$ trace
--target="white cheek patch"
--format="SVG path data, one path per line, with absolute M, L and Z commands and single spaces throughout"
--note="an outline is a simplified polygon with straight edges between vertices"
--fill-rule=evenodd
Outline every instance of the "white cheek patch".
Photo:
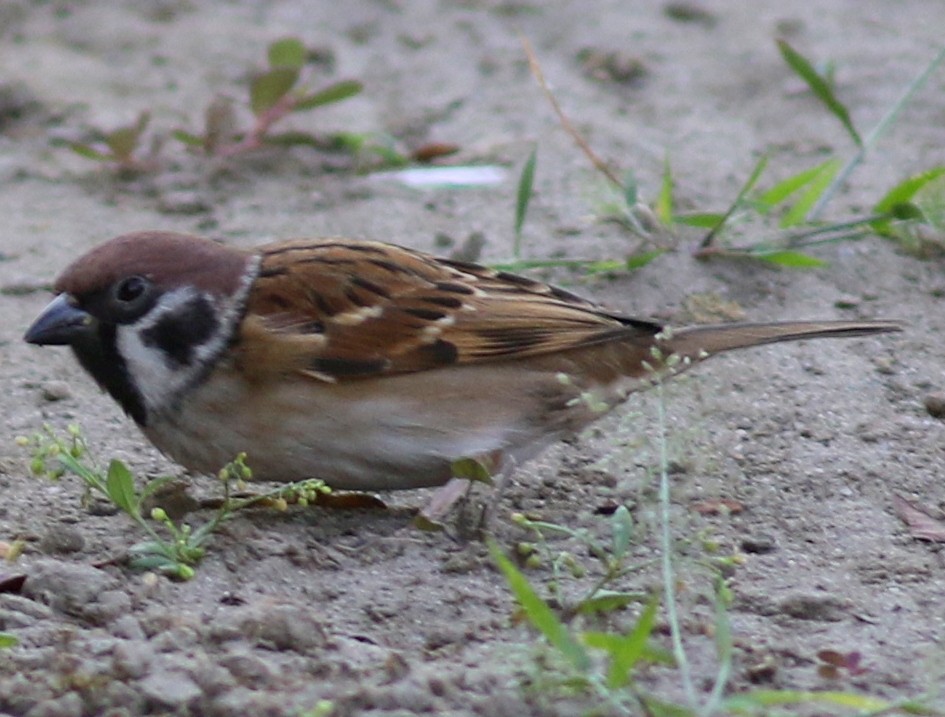
M 116 347 L 125 362 L 127 371 L 140 395 L 145 406 L 150 410 L 160 407 L 185 386 L 192 379 L 193 367 L 172 367 L 163 351 L 145 344 L 141 337 L 139 326 L 117 326 L 116 335 Z

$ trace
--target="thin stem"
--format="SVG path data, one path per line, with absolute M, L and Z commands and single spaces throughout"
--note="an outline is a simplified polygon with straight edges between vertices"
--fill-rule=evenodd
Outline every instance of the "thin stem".
M 662 572 L 664 587 L 664 595 L 667 618 L 670 628 L 674 656 L 680 671 L 687 699 L 692 706 L 697 705 L 697 697 L 692 678 L 692 673 L 682 640 L 675 590 L 675 577 L 672 554 L 673 548 L 671 518 L 671 507 L 666 432 L 665 399 L 662 380 L 656 379 L 657 424 L 659 451 L 661 526 Z
M 893 124 L 900 112 L 916 93 L 925 83 L 934 70 L 945 60 L 945 46 L 943 46 L 932 60 L 924 69 L 907 87 L 900 98 L 895 102 L 868 135 L 859 150 L 848 162 L 822 194 L 807 216 L 807 222 L 814 222 L 821 214 L 839 187 L 843 185 L 854 170 L 863 160 L 867 152 L 871 149 Z

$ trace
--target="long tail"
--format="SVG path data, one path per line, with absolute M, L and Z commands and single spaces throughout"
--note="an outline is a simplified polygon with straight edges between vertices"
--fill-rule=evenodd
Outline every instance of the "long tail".
M 688 327 L 671 331 L 659 344 L 664 355 L 674 354 L 695 361 L 710 355 L 730 350 L 791 340 L 826 338 L 845 338 L 901 331 L 904 325 L 895 321 L 793 321 L 785 322 L 724 324 Z

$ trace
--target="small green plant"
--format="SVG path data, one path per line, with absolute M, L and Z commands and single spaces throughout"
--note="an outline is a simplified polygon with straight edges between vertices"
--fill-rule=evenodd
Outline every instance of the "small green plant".
M 0 632 L 0 649 L 8 649 L 16 646 L 20 643 L 14 635 L 4 632 Z
M 134 545 L 129 549 L 130 563 L 134 568 L 153 570 L 177 579 L 186 580 L 194 576 L 194 568 L 206 553 L 206 546 L 214 531 L 237 511 L 250 505 L 267 504 L 283 510 L 290 501 L 304 506 L 330 491 L 321 480 L 309 480 L 291 484 L 270 493 L 242 498 L 232 497 L 233 487 L 242 488 L 253 475 L 242 453 L 220 470 L 218 476 L 223 492 L 223 498 L 214 516 L 198 528 L 172 520 L 163 508 L 157 506 L 148 510 L 144 507 L 173 478 L 167 477 L 150 480 L 139 491 L 131 472 L 122 461 L 113 458 L 104 472 L 90 456 L 88 446 L 78 425 L 69 425 L 64 437 L 45 424 L 43 430 L 30 437 L 18 438 L 17 442 L 31 451 L 30 471 L 34 474 L 57 480 L 68 474 L 77 475 L 84 484 L 86 491 L 84 500 L 88 501 L 93 494 L 103 496 L 130 517 L 149 538 L 145 541 Z
M 248 107 L 253 117 L 252 126 L 240 129 L 234 102 L 225 96 L 217 96 L 205 110 L 203 134 L 197 134 L 181 129 L 171 132 L 172 137 L 188 147 L 215 157 L 233 157 L 268 146 L 310 145 L 316 148 L 365 154 L 374 153 L 386 164 L 406 163 L 406 159 L 386 144 L 367 135 L 342 133 L 326 138 L 301 131 L 273 132 L 273 126 L 291 114 L 308 111 L 345 100 L 361 92 L 363 85 L 356 80 L 344 80 L 311 91 L 303 77 L 308 52 L 300 40 L 291 37 L 278 40 L 268 46 L 268 67 L 251 78 L 248 90 Z M 148 150 L 144 153 L 141 148 L 151 113 L 141 112 L 133 124 L 110 131 L 98 131 L 90 141 L 69 143 L 70 148 L 80 156 L 111 165 L 123 172 L 153 171 L 158 165 L 158 154 L 166 135 L 156 134 Z
M 935 167 L 911 176 L 890 189 L 869 214 L 833 222 L 822 222 L 819 217 L 838 190 L 897 119 L 899 114 L 945 59 L 945 49 L 940 50 L 869 133 L 862 135 L 856 128 L 846 107 L 837 97 L 831 65 L 822 71 L 782 39 L 777 45 L 787 65 L 805 82 L 814 96 L 841 122 L 857 149 L 846 162 L 835 156 L 761 189 L 757 188 L 770 160 L 767 155 L 762 156 L 726 210 L 682 212 L 675 210 L 673 174 L 667 157 L 657 197 L 649 204 L 643 202 L 632 170 L 621 177 L 596 154 L 567 117 L 549 88 L 530 44 L 524 42 L 532 72 L 561 123 L 606 184 L 606 197 L 597 210 L 602 219 L 618 224 L 639 240 L 623 259 L 598 261 L 568 260 L 524 261 L 516 254 L 516 261 L 500 268 L 521 269 L 550 266 L 567 266 L 591 272 L 639 268 L 674 247 L 678 240 L 672 235 L 677 224 L 707 230 L 695 256 L 748 257 L 791 268 L 817 268 L 827 263 L 801 250 L 829 243 L 855 240 L 874 233 L 893 239 L 919 254 L 945 253 L 945 167 Z M 733 245 L 726 239 L 739 227 L 754 234 L 771 233 L 771 238 L 743 246 Z M 519 197 L 517 208 L 519 215 L 525 206 Z
M 278 145 L 287 146 L 303 144 L 324 148 L 327 144 L 310 133 L 299 132 L 271 133 L 272 127 L 290 114 L 307 111 L 345 100 L 361 92 L 364 86 L 358 81 L 346 80 L 312 91 L 302 82 L 302 74 L 308 54 L 302 42 L 296 38 L 285 38 L 272 43 L 268 49 L 268 68 L 252 77 L 249 88 L 249 106 L 254 118 L 254 124 L 246 130 L 238 130 L 233 103 L 220 96 L 210 104 L 205 114 L 205 127 L 203 135 L 196 135 L 179 129 L 173 133 L 174 138 L 191 147 L 199 148 L 209 155 L 227 157 L 253 151 L 266 146 Z
M 155 139 L 147 153 L 142 155 L 140 147 L 150 120 L 150 112 L 141 112 L 133 124 L 121 127 L 111 131 L 99 133 L 91 142 L 74 142 L 70 144 L 71 149 L 81 156 L 95 161 L 112 164 L 121 172 L 136 173 L 154 168 L 161 143 L 159 139 Z
M 597 540 L 589 530 L 572 528 L 548 522 L 533 520 L 520 513 L 513 514 L 512 522 L 531 533 L 532 540 L 517 543 L 516 552 L 527 568 L 548 564 L 553 572 L 549 587 L 551 601 L 562 607 L 565 616 L 610 611 L 648 600 L 645 593 L 614 590 L 610 587 L 628 574 L 639 571 L 643 566 L 627 563 L 634 532 L 632 517 L 626 506 L 619 506 L 611 516 L 611 544 L 606 545 Z M 599 564 L 600 576 L 576 598 L 566 594 L 566 585 L 586 577 L 590 571 L 575 555 L 573 551 L 555 551 L 546 539 L 549 534 L 568 537 L 577 542 L 587 554 L 593 557 Z

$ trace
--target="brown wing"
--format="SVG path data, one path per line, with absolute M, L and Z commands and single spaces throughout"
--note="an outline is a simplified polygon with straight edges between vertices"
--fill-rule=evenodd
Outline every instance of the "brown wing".
M 612 316 L 593 304 L 563 290 L 521 277 L 466 263 L 454 262 L 382 243 L 330 240 L 281 242 L 263 247 L 260 271 L 249 300 L 247 315 L 242 327 L 240 348 L 244 371 L 298 371 L 329 381 L 420 371 L 457 363 L 473 363 L 546 354 L 629 336 L 636 332 L 649 338 L 661 329 L 658 325 Z

